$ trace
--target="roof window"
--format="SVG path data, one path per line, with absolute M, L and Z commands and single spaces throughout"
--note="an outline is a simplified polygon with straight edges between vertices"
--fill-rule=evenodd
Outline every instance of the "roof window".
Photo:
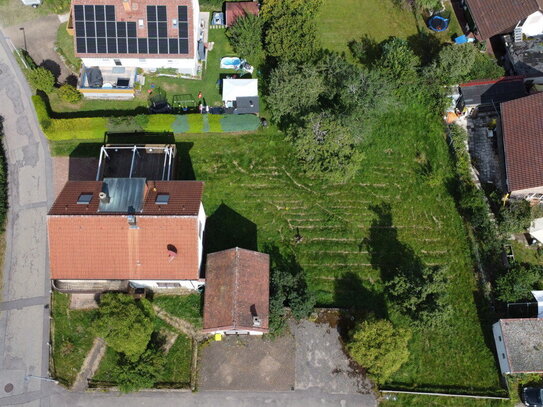
M 92 193 L 81 193 L 77 201 L 77 204 L 88 204 L 91 202 L 93 195 Z
M 169 194 L 163 194 L 158 193 L 156 197 L 155 204 L 160 205 L 164 205 L 168 204 L 170 196 Z

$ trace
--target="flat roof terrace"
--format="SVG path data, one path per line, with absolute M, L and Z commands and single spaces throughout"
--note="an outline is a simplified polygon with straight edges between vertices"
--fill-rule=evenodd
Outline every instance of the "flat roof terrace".
M 148 180 L 160 180 L 167 181 L 173 179 L 176 155 L 176 149 L 175 145 L 152 144 L 136 145 L 107 144 L 101 147 L 96 181 L 106 178 L 145 178 Z

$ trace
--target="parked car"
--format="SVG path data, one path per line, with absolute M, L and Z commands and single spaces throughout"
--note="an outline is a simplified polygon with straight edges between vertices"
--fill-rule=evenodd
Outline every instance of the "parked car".
M 543 388 L 539 387 L 525 387 L 522 391 L 522 398 L 525 405 L 531 407 L 543 407 Z

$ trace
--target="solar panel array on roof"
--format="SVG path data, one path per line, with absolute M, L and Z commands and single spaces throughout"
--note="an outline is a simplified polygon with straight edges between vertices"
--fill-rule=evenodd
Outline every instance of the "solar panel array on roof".
M 178 38 L 168 38 L 168 19 L 166 6 L 147 5 L 147 18 L 148 38 L 138 38 L 136 22 L 115 21 L 115 5 L 75 5 L 74 10 L 76 49 L 78 53 L 99 54 L 188 54 L 189 50 L 188 27 L 188 6 L 178 6 Z

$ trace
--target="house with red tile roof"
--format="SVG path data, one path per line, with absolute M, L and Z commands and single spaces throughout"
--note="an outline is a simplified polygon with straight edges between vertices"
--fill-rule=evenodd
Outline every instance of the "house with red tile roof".
M 232 26 L 236 21 L 239 17 L 243 17 L 250 14 L 255 15 L 259 15 L 259 5 L 257 1 L 239 1 L 235 2 L 225 2 L 226 26 L 228 27 Z
M 506 102 L 500 105 L 502 141 L 501 150 L 505 172 L 506 183 L 508 191 L 513 196 L 523 197 L 533 193 L 543 193 L 543 93 L 537 93 L 532 95 Z
M 480 39 L 485 40 L 500 34 L 512 33 L 517 27 L 521 38 L 523 34 L 527 36 L 533 36 L 539 29 L 539 33 L 543 33 L 543 26 L 541 26 L 543 15 L 541 11 L 543 8 L 543 0 L 462 0 L 462 5 L 464 9 L 469 28 L 477 33 Z
M 209 254 L 206 261 L 206 287 L 204 297 L 204 308 L 203 331 L 210 334 L 242 334 L 261 335 L 268 332 L 269 324 L 269 255 L 237 247 L 231 249 Z
M 70 24 L 74 34 L 75 55 L 82 59 L 83 67 L 79 87 L 87 97 L 102 97 L 109 92 L 109 97 L 125 98 L 133 96 L 133 89 L 138 67 L 146 71 L 162 68 L 171 68 L 182 74 L 197 75 L 203 44 L 200 40 L 201 26 L 198 0 L 72 0 Z
M 169 180 L 171 168 L 164 170 L 158 180 L 149 179 L 162 172 L 156 170 L 157 164 L 169 157 L 167 146 L 163 148 L 164 154 L 157 154 L 158 146 L 146 147 L 150 152 L 133 149 L 130 156 L 119 145 L 116 157 L 111 149 L 108 155 L 111 159 L 119 158 L 114 164 L 107 157 L 103 159 L 98 172 L 98 181 L 68 181 L 53 204 L 47 216 L 50 266 L 51 278 L 58 289 L 91 290 L 109 289 L 113 286 L 122 290 L 128 287 L 167 288 L 183 287 L 197 290 L 204 282 L 200 275 L 203 252 L 203 239 L 206 217 L 202 203 L 203 183 L 196 181 L 183 181 Z M 122 165 L 124 157 L 131 165 L 130 172 Z M 117 174 L 128 174 L 118 178 Z

